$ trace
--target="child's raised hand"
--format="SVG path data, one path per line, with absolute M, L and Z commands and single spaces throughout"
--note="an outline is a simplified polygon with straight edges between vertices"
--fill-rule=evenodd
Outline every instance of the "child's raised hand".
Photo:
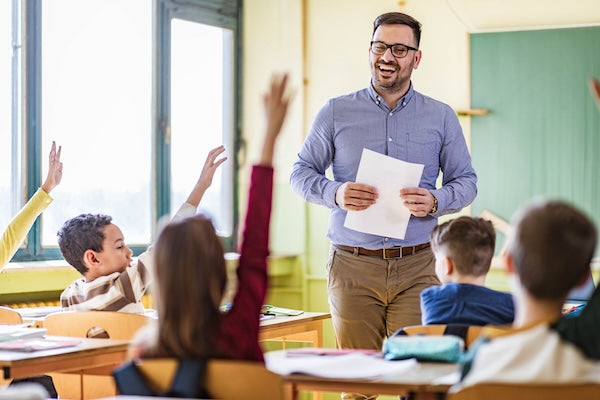
M 271 79 L 270 87 L 268 92 L 264 94 L 263 98 L 267 121 L 267 136 L 277 136 L 279 133 L 286 115 L 288 106 L 291 100 L 292 96 L 287 90 L 288 74 L 274 74 Z
M 62 146 L 59 146 L 57 151 L 55 141 L 53 141 L 49 157 L 49 168 L 47 177 L 45 181 L 42 186 L 42 188 L 45 192 L 49 194 L 53 188 L 57 186 L 61 182 L 63 169 L 63 164 L 60 160 L 62 148 Z
M 199 178 L 194 188 L 188 198 L 186 202 L 197 207 L 205 191 L 211 186 L 213 178 L 217 168 L 228 159 L 224 157 L 217 159 L 225 150 L 224 146 L 220 146 L 211 150 L 208 154 Z
M 198 180 L 198 184 L 206 190 L 212 183 L 213 178 L 217 168 L 225 161 L 227 160 L 227 157 L 224 157 L 217 160 L 217 157 L 222 154 L 225 150 L 224 146 L 220 146 L 215 148 L 210 151 L 207 157 L 200 176 Z
M 288 106 L 291 100 L 292 96 L 287 89 L 288 75 L 286 74 L 280 75 L 274 74 L 271 79 L 269 90 L 263 97 L 267 120 L 267 126 L 260 163 L 262 165 L 271 165 L 272 163 L 275 142 L 279 134 L 287 112 Z

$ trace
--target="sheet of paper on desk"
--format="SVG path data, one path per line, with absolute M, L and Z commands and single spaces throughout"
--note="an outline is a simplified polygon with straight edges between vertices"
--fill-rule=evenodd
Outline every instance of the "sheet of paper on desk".
M 404 372 L 413 368 L 417 365 L 416 359 L 411 359 L 396 361 L 387 361 L 381 358 L 362 354 L 353 354 L 334 356 L 307 355 L 306 357 L 285 357 L 280 354 L 272 355 L 265 353 L 265 362 L 268 369 L 280 375 L 286 375 L 298 373 L 315 376 L 331 378 L 351 379 L 356 378 L 373 378 L 386 375 Z
M 34 338 L 30 338 L 28 339 L 22 339 L 5 342 L 0 342 L 0 350 L 27 352 L 55 349 L 60 348 L 77 346 L 82 340 L 74 338 L 72 339 L 56 339 Z
M 383 236 L 404 239 L 410 217 L 410 211 L 404 206 L 400 197 L 400 189 L 408 187 L 418 187 L 423 170 L 424 165 L 405 162 L 364 148 L 357 173 L 356 182 L 366 184 L 377 188 L 379 196 L 376 203 L 365 210 L 359 211 L 348 211 L 344 226 L 357 231 Z
M 17 324 L 15 325 L 0 325 L 0 342 L 12 341 L 20 339 L 33 338 L 41 338 L 45 336 L 47 329 L 43 328 L 31 328 L 26 325 L 28 324 Z

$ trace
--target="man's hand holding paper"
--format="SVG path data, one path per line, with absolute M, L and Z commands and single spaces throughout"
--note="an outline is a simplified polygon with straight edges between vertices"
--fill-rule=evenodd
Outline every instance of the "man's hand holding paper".
M 434 206 L 434 197 L 428 189 L 415 187 L 413 188 L 404 188 L 400 190 L 400 198 L 403 200 L 403 204 L 407 207 L 412 214 L 418 217 L 422 217 L 427 216 Z
M 346 210 L 359 211 L 367 209 L 370 206 L 375 203 L 378 197 L 377 189 L 375 187 L 359 183 L 351 182 L 346 182 L 337 189 L 336 196 L 336 202 L 342 209 Z
M 341 207 L 348 210 L 344 226 L 358 231 L 377 235 L 404 239 L 411 212 L 426 215 L 431 208 L 427 202 L 433 203 L 433 198 L 429 199 L 427 195 L 420 191 L 425 191 L 431 196 L 428 190 L 418 188 L 424 165 L 409 163 L 383 155 L 364 148 L 359 166 L 356 179 L 358 183 L 348 182 L 341 186 L 336 194 L 336 199 Z M 403 196 L 401 189 L 409 189 Z

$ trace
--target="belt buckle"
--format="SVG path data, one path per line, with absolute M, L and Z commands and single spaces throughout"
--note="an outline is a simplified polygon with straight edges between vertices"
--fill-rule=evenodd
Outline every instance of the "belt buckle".
M 382 251 L 382 255 L 384 260 L 393 259 L 401 259 L 403 256 L 402 246 L 396 246 L 398 247 L 383 248 Z M 389 257 L 386 255 L 386 251 L 389 250 L 399 250 L 399 255 L 396 257 Z

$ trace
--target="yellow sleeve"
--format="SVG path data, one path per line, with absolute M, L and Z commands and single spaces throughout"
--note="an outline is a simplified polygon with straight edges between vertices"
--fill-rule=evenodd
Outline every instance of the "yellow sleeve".
M 23 241 L 37 217 L 45 210 L 52 201 L 52 197 L 40 188 L 12 220 L 7 227 L 0 240 L 0 269 L 8 263 Z

